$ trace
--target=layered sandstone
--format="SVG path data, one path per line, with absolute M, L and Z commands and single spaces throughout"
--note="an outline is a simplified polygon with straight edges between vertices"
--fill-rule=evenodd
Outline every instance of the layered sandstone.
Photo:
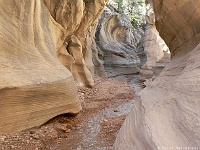
M 22 0 L 18 1 L 6 0 L 0 0 L 0 87 L 0 132 L 14 132 L 40 125 L 52 118 L 60 114 L 67 113 L 78 113 L 81 109 L 80 102 L 77 93 L 76 85 L 93 85 L 91 61 L 92 61 L 91 54 L 85 47 L 85 34 L 94 21 L 98 18 L 105 4 L 104 0 L 100 1 L 95 0 L 91 1 L 81 0 L 72 1 L 52 0 Z
M 108 75 L 109 76 L 113 76 L 123 74 L 131 74 L 135 73 L 140 71 L 139 70 L 140 59 L 138 56 L 137 50 L 136 48 L 140 38 L 141 38 L 141 34 L 134 32 L 132 25 L 128 16 L 124 14 L 120 14 L 110 10 L 109 8 L 106 8 L 103 13 L 99 21 L 99 22 L 96 35 L 96 41 L 98 48 L 99 46 L 98 53 L 100 62 L 99 64 L 103 65 L 105 70 Z
M 85 0 L 77 0 L 73 1 L 69 0 L 64 0 L 66 1 L 60 0 L 54 1 L 44 0 L 44 2 L 50 12 L 52 16 L 55 20 L 57 22 L 61 25 L 63 30 L 62 39 L 65 43 L 57 50 L 57 55 L 59 59 L 72 73 L 78 86 L 93 86 L 94 84 L 93 76 L 94 72 L 94 65 L 92 59 L 92 51 L 91 46 L 92 44 L 90 36 L 89 38 L 90 32 L 90 28 L 98 18 L 100 16 L 103 9 L 106 4 L 107 0 L 93 0 L 89 1 Z M 73 53 L 72 51 L 73 48 Z
M 200 3 L 199 1 L 187 0 L 174 1 L 164 0 L 163 1 L 157 0 L 152 0 L 154 7 L 156 19 L 156 25 L 161 37 L 162 37 L 168 46 L 172 54 L 172 59 L 168 66 L 164 70 L 158 78 L 154 80 L 151 84 L 140 93 L 140 97 L 136 101 L 134 107 L 127 118 L 119 134 L 115 144 L 115 149 L 124 149 L 128 150 L 139 149 L 153 150 L 158 149 L 184 149 L 182 148 L 196 149 L 200 149 L 200 95 L 200 73 L 199 69 L 200 47 L 199 43 L 200 39 L 199 21 L 200 15 L 199 7 Z

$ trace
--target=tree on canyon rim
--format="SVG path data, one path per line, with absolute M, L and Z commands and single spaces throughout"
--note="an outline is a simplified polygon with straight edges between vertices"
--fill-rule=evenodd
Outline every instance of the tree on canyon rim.
M 114 0 L 118 5 L 117 11 L 120 13 L 124 13 L 128 15 L 130 17 L 132 25 L 137 28 L 137 27 L 141 26 L 146 23 L 145 18 L 146 9 L 145 8 L 145 0 Z

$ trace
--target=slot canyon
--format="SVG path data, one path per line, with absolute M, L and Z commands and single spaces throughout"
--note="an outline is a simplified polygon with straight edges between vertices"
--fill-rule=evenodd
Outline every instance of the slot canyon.
M 200 56 L 200 25 L 200 1 L 196 0 L 0 0 L 0 149 L 5 150 L 187 150 L 200 150 L 200 73 L 198 60 Z

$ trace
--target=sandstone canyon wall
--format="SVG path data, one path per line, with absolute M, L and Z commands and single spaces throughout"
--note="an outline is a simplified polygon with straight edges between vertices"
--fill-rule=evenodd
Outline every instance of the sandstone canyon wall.
M 157 77 L 160 73 L 166 66 L 169 63 L 171 55 L 169 50 L 162 38 L 160 37 L 159 33 L 156 28 L 155 23 L 155 17 L 153 9 L 151 4 L 148 4 L 146 1 L 146 18 L 147 24 L 145 32 L 143 47 L 144 45 L 144 53 L 145 53 L 147 57 L 147 61 L 145 63 L 142 67 L 140 71 L 140 78 L 143 82 L 144 81 L 147 79 L 153 79 Z
M 142 30 L 134 30 L 131 24 L 130 18 L 125 14 L 121 13 L 118 13 L 111 9 L 110 10 L 109 5 L 104 11 L 99 21 L 95 38 L 95 41 L 98 48 L 98 52 L 97 50 L 99 60 L 101 67 L 103 64 L 103 67 L 105 71 L 108 76 L 112 76 L 137 73 L 139 72 L 140 59 L 138 55 L 139 55 L 139 50 L 138 52 L 137 46 L 142 36 L 143 32 Z
M 199 28 L 200 20 L 200 10 L 199 12 L 200 1 L 190 0 L 180 0 L 176 1 L 166 0 L 152 0 L 156 18 L 156 26 L 161 36 L 168 46 L 172 54 L 172 59 L 168 66 L 164 70 L 152 83 L 140 93 L 140 97 L 136 99 L 134 106 L 124 123 L 116 140 L 115 149 L 122 149 L 131 150 L 135 149 L 139 150 L 143 150 L 170 149 L 168 148 L 178 149 L 183 148 L 196 149 L 200 149 L 200 71 L 199 69 L 200 47 L 199 43 L 200 39 L 200 32 Z
M 57 54 L 60 61 L 71 71 L 78 86 L 85 86 L 83 85 L 92 86 L 94 85 L 93 75 L 94 73 L 94 66 L 92 60 L 92 52 L 91 48 L 90 48 L 92 44 L 90 36 L 88 39 L 88 37 L 90 34 L 90 28 L 98 18 L 100 16 L 103 9 L 106 4 L 107 0 L 90 0 L 92 1 L 84 0 L 77 0 L 73 1 L 69 0 L 58 0 L 54 1 L 44 0 L 44 2 L 49 10 L 52 16 L 55 20 L 57 22 L 63 27 L 63 31 L 62 38 L 64 44 L 58 49 Z
M 14 132 L 40 125 L 57 115 L 65 113 L 78 113 L 81 109 L 80 102 L 77 93 L 76 85 L 85 85 L 92 86 L 94 82 L 92 78 L 92 54 L 86 48 L 85 35 L 92 24 L 99 16 L 106 3 L 104 0 L 77 0 L 73 1 L 69 0 L 64 1 L 60 0 L 0 0 L 0 113 L 0 132 Z

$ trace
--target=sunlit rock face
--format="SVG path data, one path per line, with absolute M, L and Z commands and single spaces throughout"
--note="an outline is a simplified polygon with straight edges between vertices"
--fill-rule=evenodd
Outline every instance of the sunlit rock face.
M 99 21 L 98 29 L 97 27 L 96 40 L 97 45 L 99 48 L 99 57 L 102 62 L 103 62 L 105 70 L 108 75 L 109 76 L 113 76 L 123 74 L 130 74 L 138 72 L 139 70 L 138 65 L 139 67 L 140 60 L 137 54 L 136 46 L 137 46 L 139 40 L 137 36 L 138 35 L 134 35 L 132 26 L 130 22 L 130 20 L 128 16 L 124 14 L 120 14 L 112 11 L 108 8 L 106 8 Z
M 56 55 L 56 51 L 61 45 L 62 41 L 61 37 L 62 33 L 62 28 L 51 16 L 42 1 L 38 0 L 29 1 L 25 0 L 20 1 L 20 3 L 10 0 L 1 0 L 0 3 L 0 68 L 0 112 L 0 132 L 13 132 L 18 131 L 45 123 L 47 121 L 51 118 L 59 114 L 70 112 L 75 113 L 79 112 L 81 108 L 76 92 L 76 88 L 74 80 L 71 73 L 61 64 Z
M 94 72 L 94 65 L 92 59 L 92 51 L 91 46 L 92 44 L 91 39 L 89 36 L 90 28 L 98 18 L 100 16 L 103 9 L 106 4 L 107 0 L 90 0 L 92 1 L 84 0 L 64 0 L 66 1 L 60 0 L 53 0 L 55 1 L 44 0 L 45 5 L 46 5 L 55 21 L 59 23 L 63 30 L 62 39 L 65 43 L 57 50 L 57 55 L 60 61 L 71 71 L 78 86 L 93 86 L 94 84 L 93 76 Z M 72 51 L 73 49 L 73 53 L 71 53 Z
M 162 1 L 158 0 L 152 0 L 154 7 L 156 19 L 156 26 L 161 36 L 168 46 L 172 54 L 172 59 L 168 66 L 164 70 L 151 84 L 140 93 L 140 98 L 135 103 L 134 107 L 127 118 L 117 138 L 115 145 L 115 149 L 125 149 L 129 150 L 138 149 L 147 149 L 152 150 L 166 148 L 180 149 L 179 148 L 199 149 L 200 145 L 200 77 L 199 64 L 200 52 L 200 44 L 199 46 L 200 36 L 199 24 L 200 13 L 199 9 L 200 1 L 186 0 L 173 1 L 165 0 Z M 139 106 L 142 109 L 138 109 Z
M 170 59 L 170 52 L 168 48 L 163 40 L 160 36 L 159 33 L 156 28 L 155 23 L 155 17 L 153 9 L 151 5 L 149 4 L 147 4 L 146 13 L 146 20 L 148 24 L 148 25 L 146 28 L 143 47 L 144 45 L 144 51 L 147 57 L 147 61 L 146 62 L 142 67 L 140 71 L 140 79 L 143 81 L 147 79 L 154 78 L 158 76 L 165 66 L 169 63 Z
M 86 48 L 86 43 L 85 35 L 92 24 L 99 16 L 105 4 L 105 0 L 94 0 L 90 1 L 76 0 L 72 1 L 52 0 L 22 0 L 18 1 L 8 0 L 0 0 L 0 84 L 0 133 L 5 132 L 14 132 L 41 125 L 50 119 L 60 114 L 67 113 L 78 113 L 81 109 L 80 102 L 77 93 L 76 85 L 86 85 L 93 86 L 92 71 L 92 54 Z
M 154 24 L 151 24 L 147 29 L 145 33 L 144 44 L 144 51 L 147 57 L 147 60 L 140 70 L 140 79 L 143 80 L 144 80 L 157 77 L 163 69 L 168 64 L 170 60 L 170 56 L 171 56 L 168 48 L 164 42 L 159 35 L 159 34 Z
M 168 47 L 166 46 L 164 42 L 160 37 L 158 31 L 156 29 L 155 25 L 152 25 L 148 27 L 145 34 L 146 34 L 145 38 L 144 47 L 144 51 L 147 56 L 147 61 L 142 68 L 146 69 L 151 69 L 156 65 L 156 61 L 157 62 L 163 58 L 167 53 L 170 54 Z M 170 60 L 170 55 L 169 55 L 165 57 L 168 57 Z M 166 54 L 164 53 L 166 52 Z

